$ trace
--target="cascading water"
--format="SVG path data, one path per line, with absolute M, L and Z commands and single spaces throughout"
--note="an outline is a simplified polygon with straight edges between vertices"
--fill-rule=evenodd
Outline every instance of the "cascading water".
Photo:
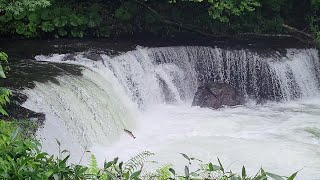
M 39 130 L 38 135 L 43 138 L 44 148 L 51 153 L 57 152 L 53 140 L 57 138 L 66 144 L 66 148 L 78 154 L 82 153 L 79 145 L 89 147 L 103 159 L 107 156 L 122 156 L 127 159 L 134 153 L 145 150 L 150 150 L 159 154 L 159 160 L 172 159 L 180 152 L 189 153 L 207 160 L 216 155 L 231 163 L 231 160 L 239 160 L 255 170 L 263 164 L 271 170 L 280 170 L 280 174 L 294 171 L 306 166 L 302 177 L 320 177 L 320 162 L 319 151 L 320 137 L 315 136 L 320 129 L 320 124 L 317 120 L 320 115 L 320 102 L 296 100 L 318 97 L 319 93 L 320 64 L 317 49 L 287 49 L 285 55 L 275 51 L 271 54 L 264 54 L 244 49 L 238 50 L 204 47 L 177 47 L 147 48 L 139 47 L 135 50 L 114 57 L 103 54 L 94 58 L 87 52 L 61 55 L 37 56 L 35 60 L 81 65 L 83 69 L 81 77 L 70 75 L 56 77 L 58 82 L 36 83 L 36 88 L 25 90 L 30 99 L 23 106 L 46 114 L 46 121 L 43 129 Z M 221 81 L 229 83 L 240 90 L 250 99 L 284 101 L 280 103 L 270 102 L 264 105 L 249 104 L 240 107 L 217 110 L 201 109 L 197 107 L 190 107 L 191 101 L 199 85 L 210 81 Z M 131 129 L 138 138 L 134 141 L 123 135 L 123 129 Z M 279 159 L 270 160 L 273 153 L 279 154 Z M 307 154 L 310 161 L 303 161 Z M 302 162 L 295 162 L 296 158 Z

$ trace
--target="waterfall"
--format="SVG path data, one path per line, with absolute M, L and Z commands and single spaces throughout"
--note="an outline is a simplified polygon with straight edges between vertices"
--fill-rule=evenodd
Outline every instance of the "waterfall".
M 40 61 L 48 61 L 70 63 L 81 65 L 92 69 L 98 71 L 102 74 L 106 71 L 112 71 L 115 77 L 125 91 L 129 98 L 140 106 L 148 106 L 154 104 L 167 102 L 169 96 L 171 101 L 182 101 L 189 98 L 192 98 L 199 84 L 215 81 L 220 81 L 229 83 L 240 90 L 249 97 L 266 99 L 271 100 L 292 100 L 297 98 L 313 96 L 318 94 L 319 86 L 319 77 L 320 67 L 318 53 L 317 49 L 287 49 L 285 54 L 275 51 L 268 54 L 261 53 L 247 49 L 236 50 L 206 47 L 172 47 L 150 48 L 137 47 L 137 49 L 114 57 L 101 54 L 102 59 L 89 59 L 85 52 L 72 55 L 67 55 L 37 56 L 36 59 Z
M 51 130 L 54 134 L 56 129 L 67 131 L 74 137 L 74 141 L 80 142 L 84 146 L 90 146 L 94 144 L 107 144 L 116 140 L 123 131 L 134 127 L 136 114 L 153 105 L 168 103 L 180 103 L 192 99 L 195 92 L 200 84 L 215 81 L 221 81 L 229 83 L 244 93 L 247 97 L 255 99 L 278 100 L 288 101 L 303 97 L 311 97 L 319 94 L 319 77 L 320 69 L 318 53 L 317 49 L 287 49 L 285 54 L 276 51 L 272 54 L 265 54 L 245 49 L 236 50 L 206 47 L 166 47 L 154 48 L 136 47 L 138 49 L 114 56 L 85 52 L 70 54 L 55 54 L 47 56 L 42 55 L 36 56 L 36 60 L 49 62 L 74 64 L 82 67 L 82 76 L 66 75 L 56 77 L 57 82 L 37 83 L 35 88 L 24 91 L 30 97 L 24 106 L 36 111 L 45 113 L 50 125 L 61 124 L 65 125 Z
M 121 96 L 121 92 L 109 81 L 107 81 L 97 73 L 87 69 L 83 69 L 82 73 L 82 77 L 72 76 L 73 75 L 56 77 L 57 82 L 37 83 L 35 88 L 31 90 L 25 90 L 25 93 L 32 97 L 23 105 L 38 112 L 45 112 L 47 121 L 56 128 L 52 129 L 52 133 L 59 132 L 60 125 L 64 124 L 71 133 L 75 136 L 82 146 L 90 146 L 93 144 L 108 144 L 114 140 L 118 134 L 122 133 L 124 128 L 130 128 L 133 126 L 134 112 L 130 106 L 130 102 L 126 102 Z M 71 138 L 68 134 L 66 137 Z

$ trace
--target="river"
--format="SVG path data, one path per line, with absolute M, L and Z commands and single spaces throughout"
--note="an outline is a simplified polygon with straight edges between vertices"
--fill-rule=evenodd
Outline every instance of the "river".
M 319 89 L 320 65 L 318 50 L 310 48 L 292 48 L 273 49 L 267 52 L 248 48 L 235 48 L 211 46 L 189 46 L 147 47 L 138 46 L 127 50 L 114 52 L 108 48 L 99 47 L 99 51 L 87 48 L 62 53 L 48 50 L 32 54 L 28 61 L 54 67 L 50 72 L 60 72 L 53 75 L 54 80 L 42 81 L 34 80 L 34 87 L 24 87 L 21 91 L 29 97 L 23 106 L 37 112 L 45 113 L 46 119 L 43 127 L 38 130 L 37 134 L 43 145 L 43 149 L 52 154 L 58 154 L 58 148 L 55 139 L 60 141 L 63 149 L 68 149 L 73 156 L 72 162 L 78 162 L 86 148 L 98 157 L 100 162 L 118 156 L 125 160 L 142 151 L 150 151 L 156 154 L 153 158 L 159 166 L 170 163 L 182 168 L 186 162 L 179 153 L 184 153 L 203 160 L 216 162 L 217 156 L 228 167 L 238 173 L 244 164 L 252 176 L 261 167 L 272 172 L 287 176 L 299 170 L 298 179 L 320 179 L 320 93 Z M 246 95 L 247 104 L 235 107 L 226 107 L 216 110 L 191 106 L 192 99 L 199 85 L 210 81 L 222 81 L 231 84 Z M 138 138 L 134 139 L 122 130 L 129 129 Z M 74 73 L 75 69 L 81 73 Z M 57 47 L 63 48 L 60 43 Z

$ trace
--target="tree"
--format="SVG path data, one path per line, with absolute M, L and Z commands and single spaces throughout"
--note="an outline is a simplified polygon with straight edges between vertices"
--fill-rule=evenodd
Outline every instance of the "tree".
M 210 15 L 213 19 L 217 19 L 221 21 L 222 22 L 229 22 L 230 15 L 231 16 L 240 16 L 244 14 L 246 12 L 251 12 L 255 10 L 255 8 L 260 6 L 260 3 L 256 0 L 210 0 L 206 1 L 202 0 L 183 0 L 185 1 L 189 1 L 197 3 L 206 3 L 210 5 L 208 9 L 208 11 Z M 175 3 L 178 1 L 176 0 L 169 0 L 170 3 Z
M 11 13 L 15 15 L 19 15 L 21 13 L 25 11 L 35 11 L 37 8 L 42 7 L 46 7 L 50 5 L 50 0 L 0 0 L 0 12 L 5 13 Z

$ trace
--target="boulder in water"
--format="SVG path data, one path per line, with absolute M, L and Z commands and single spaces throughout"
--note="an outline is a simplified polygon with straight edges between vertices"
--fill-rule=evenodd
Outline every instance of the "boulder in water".
M 210 108 L 217 109 L 222 107 L 223 106 L 232 106 L 241 105 L 245 103 L 245 98 L 243 94 L 239 92 L 233 87 L 230 85 L 226 83 L 210 83 L 199 87 L 197 91 L 193 100 L 192 106 L 208 107 Z

